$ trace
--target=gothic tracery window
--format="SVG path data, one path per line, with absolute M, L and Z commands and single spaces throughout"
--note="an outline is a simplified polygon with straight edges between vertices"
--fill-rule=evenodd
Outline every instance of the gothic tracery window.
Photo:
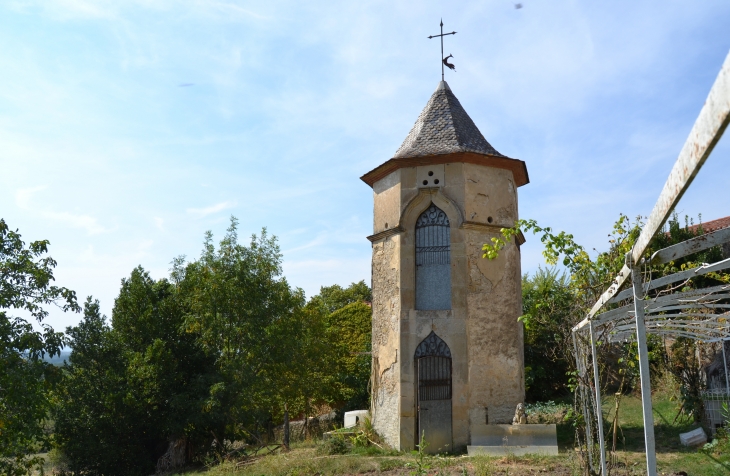
M 432 203 L 429 208 L 422 213 L 418 219 L 415 226 L 416 302 L 416 310 L 436 310 L 451 309 L 451 277 L 450 254 L 450 223 L 445 213 Z

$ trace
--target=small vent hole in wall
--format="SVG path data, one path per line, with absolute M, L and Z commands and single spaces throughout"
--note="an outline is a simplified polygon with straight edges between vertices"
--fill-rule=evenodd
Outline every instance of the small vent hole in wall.
M 423 183 L 423 185 L 427 185 L 428 184 L 428 180 L 424 180 Z
M 385 229 L 388 229 L 388 224 L 386 221 L 384 228 L 385 226 Z
M 435 179 L 434 182 L 435 184 L 439 184 L 439 179 Z
M 488 223 L 490 223 L 490 225 L 493 221 L 493 219 L 490 215 L 487 219 Z
M 429 171 L 428 174 L 429 176 L 433 176 L 433 171 Z

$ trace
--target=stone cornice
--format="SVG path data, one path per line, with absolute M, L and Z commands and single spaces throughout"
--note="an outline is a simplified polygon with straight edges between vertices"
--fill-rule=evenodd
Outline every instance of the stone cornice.
M 466 229 L 471 229 L 480 231 L 484 231 L 497 234 L 501 233 L 501 229 L 506 227 L 495 225 L 491 225 L 474 222 L 465 221 L 459 228 Z M 401 226 L 397 226 L 366 237 L 371 242 L 376 242 L 391 236 L 399 234 L 405 231 Z M 526 242 L 526 240 L 521 230 L 515 237 L 516 246 L 520 246 Z
M 371 187 L 378 181 L 399 168 L 450 163 L 468 163 L 508 170 L 512 172 L 517 187 L 530 183 L 526 165 L 524 161 L 503 156 L 488 155 L 470 152 L 453 153 L 425 156 L 404 158 L 392 158 L 364 175 L 360 178 Z
M 375 242 L 397 234 L 399 234 L 405 231 L 402 227 L 397 226 L 366 237 L 371 242 Z
M 477 222 L 465 221 L 460 228 L 464 229 L 468 229 L 492 233 L 501 234 L 501 230 L 504 228 L 510 228 L 510 226 L 504 225 L 495 225 L 479 223 Z M 516 236 L 515 234 L 515 245 L 520 246 L 526 242 L 526 238 L 520 230 Z
M 492 233 L 501 234 L 501 228 L 511 228 L 506 225 L 495 225 L 469 221 L 464 221 L 460 228 L 469 229 L 488 232 Z

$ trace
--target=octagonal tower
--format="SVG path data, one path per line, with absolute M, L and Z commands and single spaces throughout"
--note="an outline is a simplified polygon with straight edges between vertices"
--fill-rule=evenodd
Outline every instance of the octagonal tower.
M 400 449 L 412 449 L 423 432 L 432 452 L 455 451 L 470 444 L 472 434 L 479 433 L 480 425 L 511 422 L 516 404 L 524 400 L 523 329 L 517 319 L 521 314 L 521 277 L 519 241 L 507 245 L 495 261 L 483 260 L 481 246 L 500 233 L 500 228 L 513 226 L 518 217 L 517 187 L 529 183 L 525 162 L 501 155 L 487 142 L 445 82 L 441 81 L 395 156 L 360 178 L 374 190 L 374 234 L 367 238 L 372 242 L 373 333 L 372 338 L 372 415 L 374 427 L 390 446 Z

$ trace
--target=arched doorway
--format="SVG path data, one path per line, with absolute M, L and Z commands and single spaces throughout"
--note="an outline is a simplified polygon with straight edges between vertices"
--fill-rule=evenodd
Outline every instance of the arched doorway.
M 440 453 L 452 450 L 452 362 L 450 350 L 447 344 L 432 331 L 417 347 L 414 357 L 417 379 L 417 409 L 418 417 L 417 432 L 417 440 L 419 443 L 422 434 L 428 444 L 426 451 L 430 453 Z

